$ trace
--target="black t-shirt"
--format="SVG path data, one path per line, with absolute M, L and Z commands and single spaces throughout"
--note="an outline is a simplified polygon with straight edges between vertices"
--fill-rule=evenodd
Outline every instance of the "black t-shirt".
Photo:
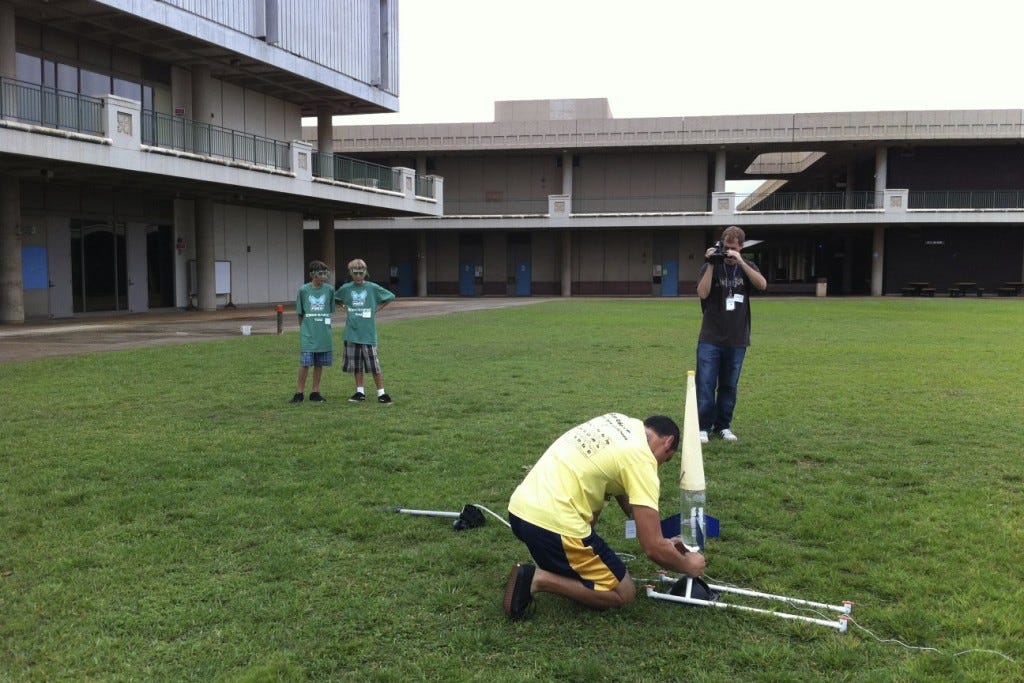
M 707 268 L 715 268 L 712 276 L 710 293 L 706 299 L 701 300 L 703 319 L 698 341 L 726 347 L 746 347 L 750 345 L 751 314 L 749 296 L 755 289 L 739 264 L 729 265 L 724 263 L 715 265 L 704 263 L 698 274 L 698 281 L 702 278 Z M 733 298 L 733 310 L 727 310 L 727 302 L 729 298 Z M 752 261 L 744 261 L 756 271 L 760 272 Z M 743 300 L 736 300 L 735 295 L 739 295 Z

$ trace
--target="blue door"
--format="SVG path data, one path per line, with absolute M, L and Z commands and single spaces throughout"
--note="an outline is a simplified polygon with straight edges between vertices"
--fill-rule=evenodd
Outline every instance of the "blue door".
M 396 295 L 403 297 L 411 297 L 415 295 L 415 287 L 413 265 L 411 262 L 402 262 L 398 264 L 397 276 L 398 278 Z
M 515 273 L 515 296 L 531 296 L 531 266 L 530 262 L 521 262 L 516 264 Z
M 459 267 L 459 292 L 460 296 L 475 296 L 475 266 L 472 262 L 466 261 L 462 261 Z
M 661 290 L 662 296 L 678 296 L 678 261 L 669 261 L 662 264 L 662 275 Z

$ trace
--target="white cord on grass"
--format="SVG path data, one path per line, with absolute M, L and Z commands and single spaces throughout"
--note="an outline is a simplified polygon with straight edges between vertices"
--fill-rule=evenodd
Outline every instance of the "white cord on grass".
M 488 513 L 500 521 L 508 527 L 511 527 L 510 523 L 502 517 L 491 510 L 487 508 L 482 505 L 473 503 L 473 506 L 479 509 Z

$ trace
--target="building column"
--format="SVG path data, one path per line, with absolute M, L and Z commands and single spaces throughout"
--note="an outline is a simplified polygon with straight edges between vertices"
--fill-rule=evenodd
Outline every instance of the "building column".
M 846 209 L 853 209 L 854 198 L 855 170 L 855 163 L 852 159 L 847 162 L 846 169 L 846 176 L 845 180 L 846 184 L 845 191 L 845 203 L 844 205 Z
M 316 150 L 320 157 L 320 166 L 317 170 L 319 175 L 323 177 L 333 178 L 333 163 L 332 159 L 334 147 L 333 115 L 330 107 L 320 105 L 317 109 L 317 141 Z
M 317 150 L 322 161 L 321 174 L 333 178 L 333 163 L 331 159 L 334 149 L 333 113 L 329 106 L 320 106 L 317 110 Z M 319 215 L 319 226 L 320 258 L 328 267 L 331 271 L 336 273 L 336 246 L 334 214 L 326 210 Z
M 15 176 L 0 175 L 0 323 L 25 323 L 20 226 L 20 183 Z
M 572 238 L 570 229 L 563 229 L 561 237 L 561 295 L 564 297 L 571 297 L 572 271 Z
M 191 92 L 192 98 L 192 119 L 199 123 L 210 124 L 216 123 L 215 99 L 212 86 L 212 76 L 209 66 L 192 66 Z
M 16 65 L 15 18 L 13 7 L 0 1 L 0 77 L 15 79 L 17 74 Z
M 871 296 L 882 296 L 883 292 L 884 250 L 884 226 L 876 225 L 873 231 L 872 262 L 871 267 Z
M 197 305 L 199 310 L 208 311 L 216 310 L 216 269 L 215 264 L 214 203 L 211 198 L 198 198 L 195 202 L 195 244 L 197 288 Z
M 415 169 L 417 175 L 427 175 L 427 158 L 425 154 L 417 154 L 415 161 L 416 166 Z
M 874 188 L 878 202 L 877 205 L 881 207 L 881 195 L 887 188 L 887 163 L 888 147 L 877 147 L 875 155 L 875 186 Z
M 726 180 L 726 150 L 717 150 L 715 156 L 714 192 L 724 192 Z
M 417 236 L 417 251 L 416 258 L 417 280 L 417 296 L 422 297 L 427 297 L 427 238 L 425 230 L 419 230 Z
M 573 154 L 569 152 L 563 152 L 562 159 L 562 183 L 561 194 L 571 198 L 572 194 L 573 176 Z
M 16 65 L 15 20 L 13 7 L 0 1 L 0 78 L 15 79 L 17 74 Z M 12 88 L 9 92 L 3 93 L 3 100 L 0 104 L 0 111 L 10 114 L 16 111 L 17 105 L 14 92 Z

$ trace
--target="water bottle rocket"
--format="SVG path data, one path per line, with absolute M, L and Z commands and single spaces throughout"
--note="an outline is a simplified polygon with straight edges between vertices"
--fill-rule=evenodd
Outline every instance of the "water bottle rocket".
M 703 549 L 705 542 L 705 522 L 706 488 L 703 464 L 702 449 L 699 434 L 700 429 L 696 398 L 695 371 L 688 371 L 683 428 L 681 438 L 681 469 L 679 482 L 681 503 L 680 518 L 680 535 L 683 543 L 689 551 L 695 552 Z

